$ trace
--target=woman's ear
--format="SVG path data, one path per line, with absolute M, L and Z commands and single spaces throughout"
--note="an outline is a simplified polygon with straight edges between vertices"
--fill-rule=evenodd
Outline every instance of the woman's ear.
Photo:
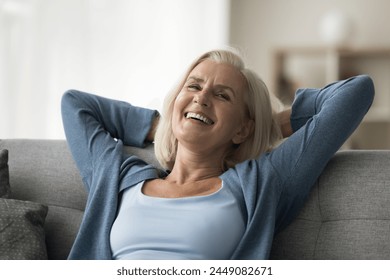
M 253 134 L 254 126 L 254 121 L 250 119 L 248 119 L 244 121 L 243 124 L 240 129 L 232 139 L 233 143 L 237 145 L 243 143 L 247 138 Z

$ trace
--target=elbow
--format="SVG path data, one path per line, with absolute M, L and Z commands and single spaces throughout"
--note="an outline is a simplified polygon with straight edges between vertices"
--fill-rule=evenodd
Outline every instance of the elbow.
M 72 90 L 67 90 L 67 91 L 63 93 L 61 100 L 61 107 L 62 109 L 69 103 L 72 98 L 73 100 L 74 91 Z
M 82 99 L 81 93 L 80 91 L 74 90 L 68 90 L 62 95 L 61 102 L 61 107 L 60 105 L 62 120 L 65 127 L 68 123 L 73 121 L 73 118 L 75 114 L 80 108 L 84 108 L 85 106 L 82 102 L 81 97 Z
M 371 77 L 367 75 L 360 75 L 355 77 L 357 90 L 364 101 L 364 103 L 368 106 L 367 110 L 370 107 L 373 102 L 375 95 L 375 88 L 374 83 Z
M 61 102 L 61 107 L 63 107 L 72 102 L 73 98 L 74 99 L 77 92 L 76 90 L 68 90 L 62 95 Z
M 77 105 L 80 101 L 80 92 L 76 90 L 70 89 L 72 90 L 68 90 L 62 95 L 61 102 L 61 111 L 63 115 L 67 113 L 73 109 L 71 108 L 75 108 L 79 106 Z

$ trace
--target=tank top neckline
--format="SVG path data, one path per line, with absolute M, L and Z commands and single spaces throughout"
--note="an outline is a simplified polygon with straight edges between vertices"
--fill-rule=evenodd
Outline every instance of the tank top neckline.
M 201 200 L 211 198 L 218 195 L 218 194 L 222 192 L 222 189 L 224 189 L 224 185 L 222 179 L 221 181 L 221 186 L 214 192 L 209 194 L 203 195 L 188 196 L 173 198 L 168 198 L 156 196 L 152 196 L 144 194 L 143 191 L 143 186 L 145 182 L 146 181 L 141 181 L 136 187 L 138 188 L 137 192 L 140 197 L 147 200 L 151 200 L 172 201 L 178 201 L 187 200 L 185 201 L 194 200 Z

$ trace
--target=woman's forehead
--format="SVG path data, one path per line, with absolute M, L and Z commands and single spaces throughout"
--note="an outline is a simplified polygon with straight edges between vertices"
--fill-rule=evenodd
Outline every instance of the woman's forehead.
M 245 83 L 242 73 L 233 66 L 229 64 L 217 62 L 207 59 L 198 64 L 190 73 L 187 78 L 187 80 L 196 80 L 200 82 L 206 82 L 211 81 L 216 84 L 227 86 L 235 89 L 236 90 L 242 90 Z

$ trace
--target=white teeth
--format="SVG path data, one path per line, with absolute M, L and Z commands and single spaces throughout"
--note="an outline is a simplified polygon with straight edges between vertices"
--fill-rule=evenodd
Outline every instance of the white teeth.
M 185 117 L 188 119 L 190 119 L 190 118 L 199 120 L 209 125 L 212 125 L 213 123 L 213 121 L 199 114 L 191 112 L 190 112 L 188 113 L 187 113 Z

